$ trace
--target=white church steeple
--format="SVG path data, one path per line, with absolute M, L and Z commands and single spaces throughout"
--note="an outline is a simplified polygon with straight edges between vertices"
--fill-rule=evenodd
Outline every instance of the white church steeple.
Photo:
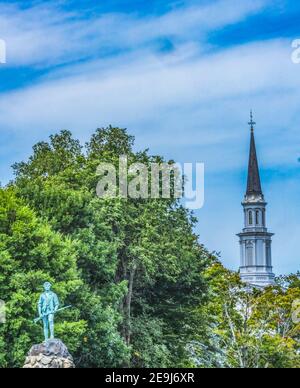
M 244 209 L 244 230 L 238 235 L 240 239 L 241 257 L 240 272 L 242 280 L 247 283 L 260 287 L 263 287 L 274 284 L 275 275 L 273 273 L 271 247 L 273 234 L 268 232 L 266 225 L 266 204 L 262 190 L 259 170 L 256 149 L 254 133 L 254 127 L 256 123 L 253 120 L 252 110 L 251 113 L 251 119 L 249 123 L 251 129 L 250 150 L 247 189 L 242 205 Z

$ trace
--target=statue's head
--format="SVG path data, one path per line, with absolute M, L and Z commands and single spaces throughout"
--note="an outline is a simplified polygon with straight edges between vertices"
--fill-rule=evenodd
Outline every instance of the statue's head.
M 50 291 L 52 286 L 50 282 L 45 282 L 43 286 L 45 291 L 48 292 L 46 291 Z

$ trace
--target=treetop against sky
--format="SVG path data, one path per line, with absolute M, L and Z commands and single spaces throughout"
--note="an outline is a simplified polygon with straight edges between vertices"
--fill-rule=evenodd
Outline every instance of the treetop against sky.
M 299 25 L 300 4 L 291 0 L 249 0 L 241 2 L 230 0 L 202 1 L 146 1 L 112 0 L 98 2 L 90 1 L 0 1 L 0 37 L 6 44 L 6 63 L 0 65 L 0 112 L 1 144 L 0 175 L 2 183 L 6 183 L 12 176 L 10 165 L 27 157 L 34 143 L 61 129 L 70 129 L 83 143 L 96 128 L 109 125 L 127 127 L 137 138 L 136 148 L 150 148 L 152 152 L 180 162 L 204 162 L 206 171 L 206 204 L 198 213 L 200 238 L 211 249 L 220 249 L 225 264 L 237 269 L 239 254 L 235 233 L 239 231 L 242 224 L 240 204 L 245 190 L 249 141 L 247 121 L 250 108 L 254 110 L 257 127 L 256 137 L 264 190 L 269 206 L 269 226 L 276 234 L 274 241 L 274 264 L 277 273 L 287 273 L 298 269 L 297 242 L 299 231 L 299 124 L 300 65 L 292 61 L 292 42 L 300 38 Z M 220 219 L 226 220 L 226 229 L 220 223 Z

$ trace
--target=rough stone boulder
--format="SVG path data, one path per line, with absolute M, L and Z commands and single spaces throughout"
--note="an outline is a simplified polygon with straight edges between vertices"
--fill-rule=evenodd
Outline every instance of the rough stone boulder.
M 54 339 L 56 340 L 50 340 L 41 344 L 33 346 L 27 356 L 25 363 L 24 368 L 29 369 L 71 369 L 75 368 L 74 362 L 72 357 L 67 348 L 62 341 Z

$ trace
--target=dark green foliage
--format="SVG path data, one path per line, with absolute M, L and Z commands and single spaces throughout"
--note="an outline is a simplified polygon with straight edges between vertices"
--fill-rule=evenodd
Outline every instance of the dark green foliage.
M 135 153 L 132 148 L 134 140 L 124 129 L 110 127 L 97 130 L 88 143 L 85 154 L 78 141 L 74 140 L 67 130 L 50 138 L 50 142 L 36 145 L 28 162 L 14 165 L 16 179 L 13 184 L 18 194 L 54 230 L 70 241 L 76 253 L 76 263 L 83 285 L 85 302 L 78 297 L 78 305 L 82 306 L 79 318 L 87 324 L 85 336 L 76 356 L 80 366 L 176 366 L 185 365 L 190 361 L 186 345 L 201 328 L 201 320 L 195 314 L 196 308 L 204 302 L 207 288 L 202 274 L 210 258 L 193 233 L 193 228 L 196 221 L 188 211 L 181 207 L 176 199 L 163 200 L 101 199 L 96 197 L 96 188 L 99 177 L 95 173 L 100 162 L 111 162 L 118 168 L 119 156 L 126 154 L 130 163 L 141 162 L 149 166 L 152 161 L 164 161 L 145 152 Z
M 238 368 L 267 367 L 299 367 L 299 324 L 290 318 L 300 318 L 300 289 L 299 274 L 280 278 L 277 286 L 261 291 L 249 292 L 236 273 L 227 270 L 199 244 L 198 238 L 193 231 L 197 220 L 175 199 L 101 199 L 96 196 L 96 188 L 99 178 L 96 171 L 100 162 L 110 162 L 118 169 L 120 155 L 126 155 L 129 163 L 141 162 L 149 167 L 154 162 L 164 163 L 163 158 L 133 151 L 134 139 L 123 129 L 110 127 L 105 129 L 98 129 L 84 148 L 67 130 L 50 137 L 49 143 L 42 142 L 33 147 L 33 154 L 28 161 L 14 165 L 16 180 L 0 192 L 0 298 L 7 303 L 7 324 L 0 324 L 0 367 L 20 367 L 24 361 L 25 354 L 33 344 L 42 340 L 42 328 L 32 323 L 42 283 L 46 280 L 52 281 L 63 304 L 73 304 L 73 309 L 62 313 L 57 320 L 57 336 L 63 340 L 73 354 L 78 367 L 214 367 Z
M 83 283 L 79 278 L 76 266 L 76 252 L 70 240 L 52 231 L 48 224 L 39 220 L 34 213 L 21 200 L 17 199 L 12 189 L 5 190 L 1 189 L 0 194 L 0 262 L 1 271 L 0 278 L 0 294 L 6 305 L 7 324 L 0 325 L 0 366 L 21 366 L 24 361 L 25 354 L 34 343 L 42 340 L 42 331 L 40 326 L 32 324 L 33 319 L 37 314 L 36 306 L 39 294 L 42 290 L 41 286 L 46 280 L 55 281 L 55 290 L 60 296 L 62 303 L 68 303 L 72 298 L 76 300 L 76 296 Z M 74 353 L 79 347 L 83 336 L 86 330 L 86 322 L 78 318 L 78 311 L 75 306 L 72 311 L 61 315 L 68 317 L 63 330 L 59 323 L 56 330 Z M 73 337 L 66 335 L 71 332 Z

